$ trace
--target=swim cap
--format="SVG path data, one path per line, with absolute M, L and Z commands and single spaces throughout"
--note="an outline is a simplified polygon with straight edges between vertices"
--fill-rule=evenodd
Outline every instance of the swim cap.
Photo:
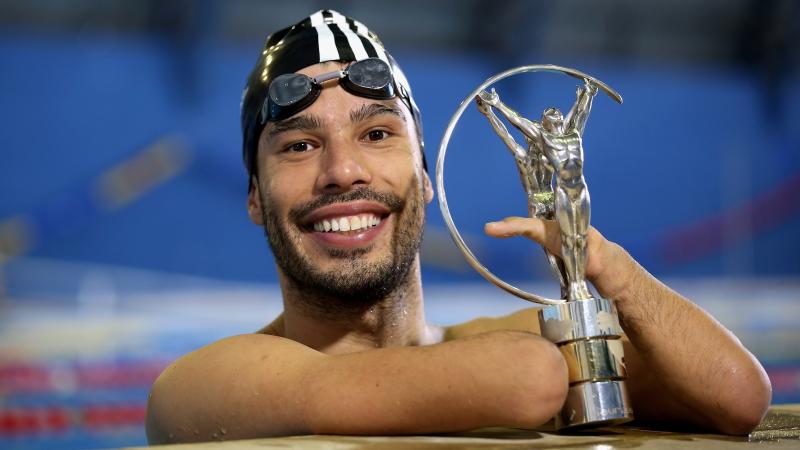
M 411 106 L 411 112 L 417 128 L 421 149 L 423 145 L 420 113 L 411 95 L 411 91 L 408 81 L 393 58 L 386 52 L 377 36 L 361 23 L 332 10 L 321 10 L 304 19 L 295 25 L 285 28 L 268 36 L 264 48 L 249 77 L 242 96 L 241 111 L 241 123 L 243 135 L 243 159 L 249 175 L 253 174 L 256 161 L 259 137 L 265 125 L 261 113 L 271 81 L 280 75 L 296 72 L 306 67 L 319 63 L 329 61 L 351 62 L 376 57 L 388 63 L 392 69 L 394 79 L 400 92 L 398 96 L 407 97 Z M 423 163 L 427 169 L 423 151 Z

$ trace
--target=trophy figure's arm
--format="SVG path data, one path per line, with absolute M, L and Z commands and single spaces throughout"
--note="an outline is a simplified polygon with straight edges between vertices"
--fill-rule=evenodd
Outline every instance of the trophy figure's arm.
M 525 118 L 502 102 L 493 88 L 491 94 L 486 92 L 481 92 L 479 98 L 487 104 L 498 110 L 508 121 L 512 125 L 528 138 L 530 141 L 537 141 L 541 139 L 541 126 L 538 122 L 533 122 Z
M 569 133 L 575 131 L 582 136 L 591 110 L 593 99 L 597 92 L 597 87 L 587 80 L 584 87 L 578 86 L 576 94 L 576 102 L 570 110 L 565 118 L 565 133 Z
M 488 108 L 485 114 L 495 131 L 514 155 L 519 160 L 525 160 L 527 156 L 527 151 L 522 146 L 517 143 L 506 127 L 494 113 L 492 109 Z
M 541 139 L 531 140 L 533 136 L 541 138 L 540 124 L 521 117 L 514 111 L 501 102 L 494 88 L 491 92 L 481 92 L 475 99 L 479 111 L 487 117 L 495 131 L 499 135 L 510 150 L 514 153 L 521 180 L 528 196 L 528 211 L 530 216 L 542 218 L 550 220 L 554 219 L 552 180 L 553 172 L 552 167 L 541 149 L 542 143 Z M 547 257 L 551 270 L 560 283 L 562 297 L 566 299 L 567 291 L 567 282 L 564 265 L 560 258 L 543 249 Z M 494 114 L 493 107 L 497 108 L 503 113 L 505 117 L 529 138 L 531 146 L 527 151 L 514 140 L 504 123 Z M 522 125 L 529 131 L 523 130 Z

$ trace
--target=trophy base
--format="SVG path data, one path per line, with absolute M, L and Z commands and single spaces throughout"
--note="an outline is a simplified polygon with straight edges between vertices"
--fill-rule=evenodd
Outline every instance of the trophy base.
M 624 380 L 615 380 L 613 381 L 587 382 L 577 384 L 569 388 L 565 404 L 560 412 L 555 418 L 555 430 L 572 429 L 617 425 L 633 420 L 633 410 L 628 406 L 630 402 Z
M 588 298 L 550 306 L 539 311 L 541 334 L 555 344 L 566 360 L 570 385 L 565 403 L 555 420 L 556 430 L 606 426 L 624 423 L 634 419 L 625 383 L 626 371 L 621 337 L 623 333 L 613 301 L 603 298 Z

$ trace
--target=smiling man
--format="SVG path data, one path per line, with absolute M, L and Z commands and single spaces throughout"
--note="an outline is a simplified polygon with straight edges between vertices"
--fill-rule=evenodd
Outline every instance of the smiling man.
M 374 35 L 362 24 L 332 11 L 320 11 L 297 24 L 270 35 L 250 77 L 242 101 L 244 157 L 250 177 L 247 207 L 251 221 L 264 228 L 277 265 L 284 305 L 283 314 L 256 333 L 227 338 L 186 355 L 167 368 L 153 386 L 148 407 L 147 434 L 151 443 L 200 441 L 314 433 L 347 434 L 406 434 L 459 431 L 488 426 L 536 427 L 547 421 L 562 407 L 568 386 L 566 365 L 557 348 L 539 336 L 535 310 L 529 309 L 503 318 L 486 318 L 443 329 L 425 321 L 418 251 L 427 207 L 434 195 L 423 157 L 420 118 L 405 77 Z M 770 384 L 761 366 L 731 333 L 698 307 L 653 278 L 622 249 L 590 229 L 586 275 L 602 296 L 615 299 L 627 336 L 625 350 L 633 408 L 638 419 L 668 425 L 691 426 L 734 434 L 748 433 L 760 420 L 770 401 Z M 509 218 L 486 226 L 486 233 L 495 237 L 527 236 L 557 255 L 560 250 L 558 225 L 532 218 Z

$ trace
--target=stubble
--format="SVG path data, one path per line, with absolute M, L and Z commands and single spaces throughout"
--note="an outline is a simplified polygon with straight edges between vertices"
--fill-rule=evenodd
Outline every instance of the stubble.
M 424 201 L 420 182 L 415 174 L 404 199 L 392 193 L 378 192 L 366 187 L 342 193 L 324 194 L 309 202 L 290 211 L 287 220 L 282 220 L 270 205 L 269 192 L 260 192 L 265 232 L 276 262 L 298 298 L 311 313 L 327 317 L 358 314 L 397 293 L 401 293 L 408 284 L 422 239 L 424 224 Z M 377 251 L 373 245 L 351 249 L 327 249 L 328 255 L 336 260 L 336 268 L 324 271 L 301 250 L 302 233 L 296 226 L 302 216 L 324 205 L 358 200 L 376 201 L 384 205 L 395 215 L 396 219 L 388 251 L 378 259 L 366 257 L 373 251 Z

